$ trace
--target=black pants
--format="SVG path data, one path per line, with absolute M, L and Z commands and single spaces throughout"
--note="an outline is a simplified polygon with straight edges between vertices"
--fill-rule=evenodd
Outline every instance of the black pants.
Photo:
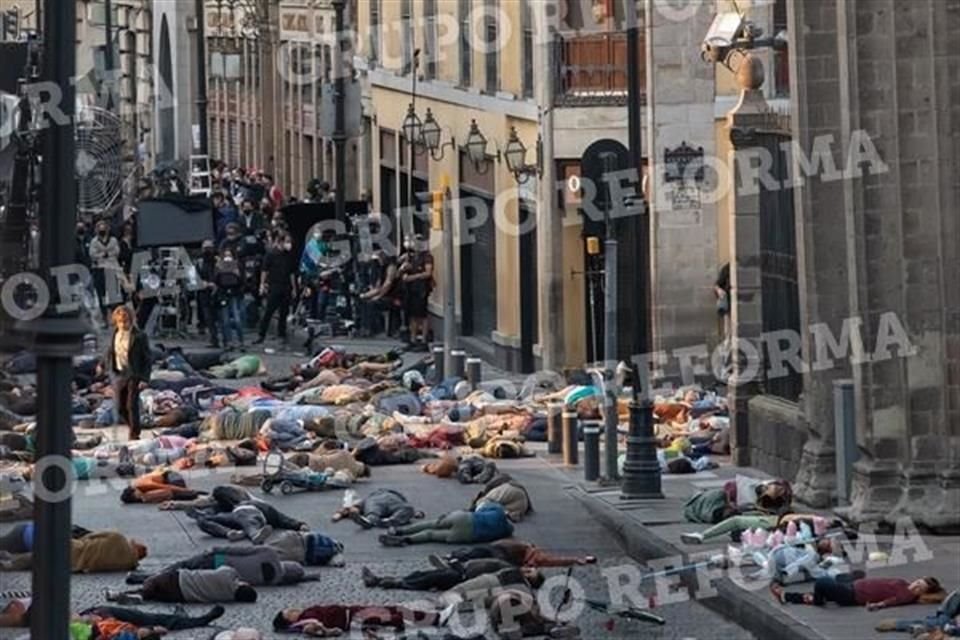
M 81 615 L 94 615 L 104 618 L 111 618 L 140 627 L 162 627 L 171 631 L 176 631 L 203 627 L 208 625 L 222 615 L 222 611 L 214 607 L 203 616 L 191 617 L 183 615 L 150 613 L 135 609 L 107 606 L 99 606 L 83 611 Z
M 463 582 L 464 578 L 462 571 L 451 568 L 445 569 L 435 569 L 412 572 L 401 578 L 382 577 L 378 582 L 378 586 L 389 589 L 397 589 L 417 591 L 429 591 L 433 590 L 444 591 L 450 589 Z
M 141 431 L 139 388 L 139 381 L 131 378 L 121 377 L 114 381 L 114 402 L 119 417 L 129 428 L 129 436 L 131 440 L 139 439 Z
M 821 577 L 815 581 L 813 593 L 813 603 L 817 606 L 822 606 L 828 602 L 833 602 L 840 606 L 858 606 L 852 581 L 846 576 L 839 576 L 838 578 L 828 577 Z M 786 602 L 793 604 L 803 604 L 803 598 L 805 594 L 795 593 L 788 593 L 783 595 Z
M 10 531 L 0 536 L 0 551 L 16 554 L 27 553 L 33 551 L 24 545 L 24 531 L 28 525 L 24 523 L 16 524 Z
M 460 562 L 466 562 L 470 560 L 491 559 L 496 559 L 510 562 L 510 559 L 504 551 L 499 547 L 492 545 L 477 545 L 477 546 L 458 548 L 450 553 L 449 557 Z
M 250 504 L 258 508 L 264 516 L 267 523 L 276 529 L 293 530 L 299 530 L 304 524 L 300 521 L 296 520 L 277 510 L 274 506 L 259 499 L 254 499 L 244 490 L 238 487 L 226 485 L 221 485 L 214 488 L 211 494 L 218 504 L 219 509 L 224 512 L 232 511 L 236 506 L 243 504 Z
M 289 291 L 282 291 L 280 292 L 270 292 L 267 297 L 266 306 L 260 323 L 259 334 L 262 339 L 266 336 L 270 322 L 274 313 L 279 312 L 278 323 L 278 335 L 281 340 L 287 339 L 287 318 L 289 314 L 291 300 Z

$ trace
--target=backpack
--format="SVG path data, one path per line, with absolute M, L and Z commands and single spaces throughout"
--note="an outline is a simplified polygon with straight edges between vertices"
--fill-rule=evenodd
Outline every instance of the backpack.
M 323 534 L 317 533 L 308 533 L 304 535 L 306 547 L 305 560 L 305 564 L 309 566 L 319 566 L 326 565 L 332 559 L 343 551 L 343 544 Z

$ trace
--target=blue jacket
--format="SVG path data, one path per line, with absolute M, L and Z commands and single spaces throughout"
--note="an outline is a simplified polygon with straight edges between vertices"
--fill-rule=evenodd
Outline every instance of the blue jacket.
M 490 503 L 479 507 L 473 514 L 473 526 L 474 542 L 490 542 L 511 536 L 514 528 L 505 511 L 501 505 Z

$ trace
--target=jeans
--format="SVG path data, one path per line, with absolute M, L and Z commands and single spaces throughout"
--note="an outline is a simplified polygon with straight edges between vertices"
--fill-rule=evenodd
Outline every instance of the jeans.
M 378 579 L 377 586 L 384 588 L 417 591 L 445 591 L 463 582 L 464 578 L 463 572 L 452 568 L 416 571 L 399 578 L 386 577 Z
M 231 331 L 235 334 L 237 342 L 242 345 L 243 343 L 243 334 L 241 304 L 242 300 L 242 296 L 232 296 L 225 299 L 220 309 L 221 326 L 222 330 L 223 344 L 230 344 Z
M 197 523 L 200 530 L 214 537 L 227 538 L 230 530 L 242 530 L 249 539 L 253 540 L 258 532 L 267 524 L 266 517 L 254 506 L 242 506 L 227 514 L 220 514 L 209 516 L 204 516 L 198 519 Z
M 822 606 L 829 602 L 833 602 L 840 606 L 858 606 L 853 585 L 851 580 L 831 577 L 822 577 L 815 580 L 813 594 L 813 605 Z M 786 603 L 804 604 L 804 594 L 796 593 L 789 593 L 784 595 Z

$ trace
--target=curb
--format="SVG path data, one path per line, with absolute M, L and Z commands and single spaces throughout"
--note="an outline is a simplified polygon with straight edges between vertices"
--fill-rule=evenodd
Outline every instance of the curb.
M 739 587 L 728 577 L 714 581 L 712 586 L 717 596 L 696 599 L 699 603 L 748 630 L 762 640 L 774 638 L 781 640 L 830 640 L 813 628 L 786 615 L 770 603 L 764 590 L 764 597 Z M 579 501 L 595 520 L 611 532 L 622 545 L 628 556 L 641 562 L 672 557 L 684 557 L 688 554 L 657 535 L 648 527 L 641 524 L 600 499 L 594 498 L 580 488 L 570 491 L 570 496 Z M 698 592 L 697 573 L 692 570 L 680 575 L 680 582 L 692 593 Z

